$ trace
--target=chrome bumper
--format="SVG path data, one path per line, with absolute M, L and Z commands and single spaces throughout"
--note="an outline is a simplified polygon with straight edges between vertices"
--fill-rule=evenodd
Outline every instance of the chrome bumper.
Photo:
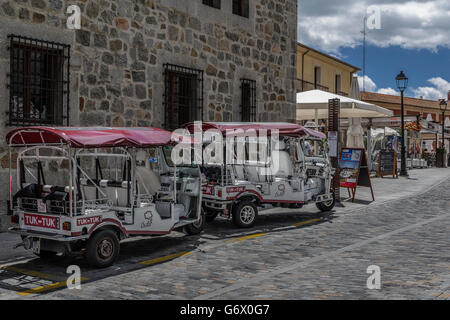
M 326 194 L 320 195 L 316 197 L 316 201 L 314 202 L 319 203 L 332 200 L 333 199 L 333 195 L 331 192 L 330 194 Z
M 63 235 L 46 233 L 35 231 L 26 230 L 13 227 L 12 227 L 8 229 L 8 232 L 11 233 L 17 234 L 23 236 L 37 238 L 45 239 L 62 242 L 68 242 L 80 240 L 89 238 L 89 235 L 84 235 L 72 237 Z
M 228 205 L 234 201 L 229 201 L 217 200 L 207 199 L 203 198 L 203 204 L 208 208 L 216 210 L 223 210 L 227 208 L 227 204 Z

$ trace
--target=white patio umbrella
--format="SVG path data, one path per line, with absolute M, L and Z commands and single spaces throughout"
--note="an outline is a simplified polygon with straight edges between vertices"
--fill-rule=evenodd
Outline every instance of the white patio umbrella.
M 349 118 L 349 127 L 347 131 L 347 147 L 364 148 L 364 131 L 361 125 L 361 118 Z M 359 86 L 358 81 L 358 77 L 354 76 L 351 83 L 350 94 L 349 93 L 350 98 L 357 100 L 361 99 Z M 368 137 L 368 150 L 370 150 L 370 131 Z M 370 162 L 369 165 L 370 168 Z
M 317 124 L 319 119 L 328 119 L 328 104 L 330 99 L 340 99 L 340 118 L 373 118 L 390 117 L 394 116 L 392 111 L 374 104 L 369 103 L 335 94 L 319 90 L 312 90 L 309 91 L 297 93 L 297 108 L 296 117 L 297 121 L 308 120 L 314 120 Z
M 343 118 L 369 118 L 390 117 L 394 116 L 392 111 L 376 105 L 358 100 L 319 90 L 312 90 L 309 91 L 297 93 L 297 121 L 306 120 L 314 120 L 317 124 L 319 119 L 328 119 L 328 101 L 331 99 L 340 99 L 341 110 L 340 117 Z
M 358 77 L 354 75 L 352 79 L 350 91 L 349 97 L 353 99 L 360 100 L 361 100 L 360 88 L 359 86 Z

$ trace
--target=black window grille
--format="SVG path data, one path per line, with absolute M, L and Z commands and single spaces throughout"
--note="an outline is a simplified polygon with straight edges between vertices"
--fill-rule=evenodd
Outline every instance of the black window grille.
M 9 103 L 9 125 L 63 125 L 64 119 L 69 126 L 69 115 L 70 61 L 70 45 L 40 40 L 14 35 L 9 35 L 10 64 L 9 83 L 10 98 Z
M 247 79 L 241 79 L 241 117 L 243 122 L 255 122 L 257 119 L 256 114 L 257 116 L 256 92 L 256 81 Z
M 249 0 L 233 0 L 232 5 L 232 10 L 233 14 L 241 16 L 247 18 L 249 18 Z
M 203 120 L 203 71 L 199 70 L 170 64 L 164 64 L 165 91 L 164 95 L 165 113 L 165 120 L 164 127 L 169 130 L 173 130 L 186 123 L 199 120 Z
M 221 0 L 202 0 L 203 4 L 214 8 L 219 9 L 221 8 Z

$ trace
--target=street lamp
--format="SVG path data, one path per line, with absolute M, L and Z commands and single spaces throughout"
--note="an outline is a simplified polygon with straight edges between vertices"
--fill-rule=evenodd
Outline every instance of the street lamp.
M 408 176 L 408 174 L 406 168 L 406 154 L 405 145 L 404 122 L 404 92 L 407 87 L 408 83 L 408 79 L 402 70 L 396 77 L 397 87 L 401 93 L 401 138 L 402 136 L 401 145 L 401 165 L 400 176 Z
M 445 114 L 447 107 L 447 102 L 443 98 L 440 102 L 440 110 L 442 113 L 442 167 L 445 167 L 445 139 L 444 141 L 445 133 Z

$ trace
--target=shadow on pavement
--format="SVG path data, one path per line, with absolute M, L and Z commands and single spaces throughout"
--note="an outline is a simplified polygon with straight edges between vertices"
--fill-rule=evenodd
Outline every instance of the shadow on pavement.
M 187 236 L 179 232 L 175 232 L 169 236 L 147 238 L 141 237 L 126 240 L 121 243 L 120 253 L 116 262 L 113 266 L 103 269 L 96 269 L 87 264 L 82 254 L 74 254 L 67 256 L 59 256 L 48 259 L 37 258 L 0 269 L 0 288 L 17 292 L 22 295 L 33 293 L 42 294 L 52 292 L 66 288 L 65 282 L 70 275 L 66 271 L 68 266 L 75 265 L 80 266 L 82 278 L 87 278 L 81 283 L 87 283 L 145 268 L 149 268 L 155 265 L 178 259 L 181 255 L 178 254 L 195 251 L 201 245 L 207 243 L 217 243 L 221 245 L 219 241 L 223 241 L 223 246 L 227 245 L 227 240 L 259 233 L 284 232 L 298 228 L 305 228 L 325 222 L 331 222 L 334 218 L 334 212 L 324 213 L 300 211 L 289 212 L 286 208 L 286 212 L 265 214 L 264 212 L 259 216 L 256 224 L 253 228 L 247 229 L 236 228 L 231 222 L 220 218 L 207 224 L 203 233 L 197 236 Z

